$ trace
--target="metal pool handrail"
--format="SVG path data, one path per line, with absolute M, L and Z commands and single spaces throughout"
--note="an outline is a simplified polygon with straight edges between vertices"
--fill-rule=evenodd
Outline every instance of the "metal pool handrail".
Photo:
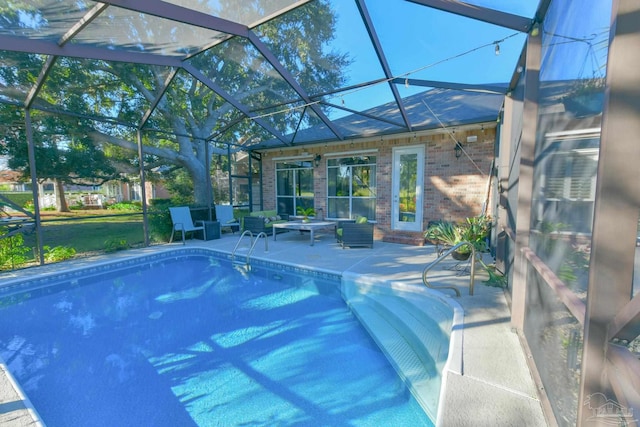
M 260 237 L 264 237 L 265 245 L 265 252 L 268 252 L 268 237 L 265 232 L 261 232 L 257 234 L 255 242 L 253 234 L 250 230 L 245 230 L 240 237 L 237 242 L 232 252 L 231 258 L 232 264 L 235 259 L 235 254 L 241 242 L 247 234 L 250 238 L 250 248 L 247 254 L 245 263 L 246 267 L 250 267 L 249 266 L 250 257 Z
M 424 285 L 430 288 L 437 289 L 451 289 L 455 291 L 457 298 L 461 296 L 460 290 L 455 285 L 440 285 L 436 286 L 429 283 L 427 279 L 427 273 L 436 265 L 460 247 L 467 244 L 471 249 L 471 263 L 470 272 L 469 295 L 473 295 L 475 276 L 476 252 L 474 245 L 468 241 L 464 241 L 457 244 L 446 251 L 424 269 L 422 277 Z
M 245 230 L 241 235 L 238 240 L 232 252 L 231 259 L 232 263 L 234 262 L 235 258 L 235 254 L 241 242 L 247 234 L 250 238 L 250 247 L 253 247 L 253 233 L 249 230 Z
M 262 238 L 263 236 L 265 243 L 265 252 L 268 252 L 268 235 L 264 232 L 260 232 L 256 237 L 256 238 L 255 242 L 253 242 L 247 256 L 247 266 L 249 263 L 249 258 L 253 251 L 261 236 Z

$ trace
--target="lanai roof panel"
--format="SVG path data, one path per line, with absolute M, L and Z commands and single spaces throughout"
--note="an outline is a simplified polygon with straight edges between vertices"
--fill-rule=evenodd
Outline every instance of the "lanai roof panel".
M 433 96 L 438 88 L 454 102 L 484 96 L 503 98 L 516 67 L 539 0 L 520 2 L 501 0 L 261 0 L 247 1 L 225 0 L 177 0 L 134 2 L 127 0 L 90 1 L 86 0 L 0 0 L 0 57 L 5 68 L 0 79 L 0 102 L 107 120 L 147 130 L 186 132 L 197 138 L 222 138 L 235 146 L 248 146 L 242 141 L 252 141 L 251 147 L 308 143 L 416 130 L 433 125 L 433 114 L 423 108 L 425 102 L 411 103 L 412 96 Z M 75 76 L 52 83 L 46 80 L 63 74 L 63 64 L 77 64 L 66 69 L 92 71 L 105 82 L 114 82 L 102 74 L 114 70 L 124 81 L 121 88 L 101 92 L 94 100 L 91 88 L 82 93 L 83 77 Z M 448 107 L 443 110 L 433 109 L 445 125 L 469 120 L 463 114 L 469 106 Z M 123 76 L 135 74 L 155 76 L 137 86 Z M 189 93 L 210 93 L 205 99 L 181 102 Z M 170 122 L 173 117 L 182 119 L 178 130 Z M 500 55 L 493 53 L 499 44 Z M 15 74 L 24 77 L 18 83 Z

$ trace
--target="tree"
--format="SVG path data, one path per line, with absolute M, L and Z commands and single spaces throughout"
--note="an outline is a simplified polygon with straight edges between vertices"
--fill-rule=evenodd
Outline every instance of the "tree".
M 100 185 L 107 181 L 120 178 L 120 172 L 99 146 L 94 144 L 86 135 L 78 134 L 74 128 L 74 124 L 67 117 L 34 112 L 33 123 L 33 136 L 37 175 L 39 182 L 50 180 L 54 181 L 57 197 L 56 204 L 59 211 L 64 212 L 69 211 L 64 194 L 64 184 L 87 185 Z M 21 124 L 5 125 L 3 153 L 9 156 L 8 167 L 13 170 L 20 171 L 25 179 L 29 179 L 30 171 L 28 152 L 28 146 L 26 142 L 24 119 Z
M 231 141 L 240 146 L 256 138 L 274 138 L 271 134 L 242 116 L 236 108 L 187 70 L 179 69 L 145 124 L 142 132 L 146 167 L 170 166 L 184 168 L 193 183 L 195 204 L 203 205 L 207 203 L 210 172 L 207 168 L 213 154 L 226 154 L 226 147 L 207 146 L 209 137 L 216 135 L 226 142 Z M 132 158 L 136 158 L 137 142 L 135 128 L 91 120 L 83 117 L 109 117 L 120 122 L 138 124 L 162 91 L 172 70 L 166 68 L 126 63 L 58 58 L 35 102 L 36 108 L 65 110 L 82 116 L 78 121 L 79 132 L 97 148 L 105 142 L 128 150 Z M 326 0 L 309 3 L 253 29 L 289 72 L 296 77 L 308 93 L 319 94 L 339 87 L 344 81 L 341 71 L 348 62 L 347 56 L 327 51 L 327 44 L 334 36 L 335 18 Z M 193 67 L 257 114 L 277 108 L 285 110 L 296 103 L 298 96 L 268 63 L 248 39 L 233 37 L 186 60 L 187 68 Z M 159 34 L 172 34 L 176 41 L 202 39 L 202 29 L 178 27 L 169 21 L 166 28 L 156 22 L 144 23 L 144 16 L 138 21 L 132 21 L 127 35 L 132 46 L 144 46 L 144 41 L 137 35 L 146 34 L 152 29 Z M 303 115 L 299 110 L 292 109 L 281 114 L 277 121 L 265 119 L 272 126 L 283 134 L 291 133 L 302 120 L 309 123 L 315 120 L 313 115 Z M 238 2 L 234 0 L 222 0 L 217 7 L 245 16 L 250 12 L 259 17 L 259 2 Z M 20 76 L 20 68 L 0 72 L 0 83 Z M 24 78 L 34 82 L 37 74 L 27 74 Z M 33 55 L 24 55 L 24 60 L 34 62 Z M 214 7 L 202 0 L 201 8 Z M 165 133 L 149 132 L 144 129 L 161 130 Z

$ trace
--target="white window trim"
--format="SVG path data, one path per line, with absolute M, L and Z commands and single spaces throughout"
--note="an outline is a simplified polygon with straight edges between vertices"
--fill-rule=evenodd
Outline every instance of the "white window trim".
M 367 150 L 363 150 L 335 153 L 326 154 L 325 157 L 345 158 L 377 153 L 379 149 L 371 149 Z M 326 187 L 326 195 L 327 209 L 328 211 L 329 199 L 337 199 L 344 198 L 344 196 L 329 196 L 329 183 L 328 174 L 327 172 Z M 353 209 L 352 205 L 354 196 L 351 193 L 348 197 L 349 201 L 349 207 L 350 217 L 353 213 Z M 373 163 L 368 163 L 367 165 L 376 167 L 376 172 L 379 165 L 377 160 Z M 373 199 L 377 202 L 378 198 L 377 191 L 375 197 L 366 197 L 366 199 Z M 332 168 L 338 168 L 342 166 L 332 166 L 326 165 L 327 171 Z M 350 178 L 350 193 L 352 189 L 352 183 L 353 175 Z M 345 218 L 327 217 L 327 219 L 332 219 L 337 220 Z M 363 166 L 361 165 L 349 165 L 349 169 L 355 166 Z M 375 220 L 371 220 L 368 222 L 377 223 L 377 219 Z

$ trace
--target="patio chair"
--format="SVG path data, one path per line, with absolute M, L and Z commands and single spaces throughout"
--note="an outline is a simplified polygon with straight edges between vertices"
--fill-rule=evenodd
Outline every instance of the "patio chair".
M 234 218 L 233 213 L 233 206 L 229 205 L 215 205 L 216 219 L 220 224 L 220 228 L 229 227 L 233 233 L 234 233 L 240 229 L 240 224 L 237 219 Z
M 203 234 L 203 239 L 206 240 L 206 230 L 204 225 L 195 225 L 191 216 L 190 209 L 186 206 L 181 206 L 179 207 L 170 207 L 169 210 L 173 225 L 172 226 L 172 231 L 169 243 L 172 243 L 175 231 L 180 231 L 182 234 L 182 238 L 183 246 L 185 243 L 185 235 L 189 232 L 199 231 L 201 230 Z
M 346 221 L 340 223 L 339 227 L 336 231 L 338 242 L 341 243 L 342 248 L 348 247 L 365 246 L 371 248 L 373 247 L 373 241 L 374 229 L 373 224 L 369 223 L 366 217 L 360 217 L 356 220 Z

